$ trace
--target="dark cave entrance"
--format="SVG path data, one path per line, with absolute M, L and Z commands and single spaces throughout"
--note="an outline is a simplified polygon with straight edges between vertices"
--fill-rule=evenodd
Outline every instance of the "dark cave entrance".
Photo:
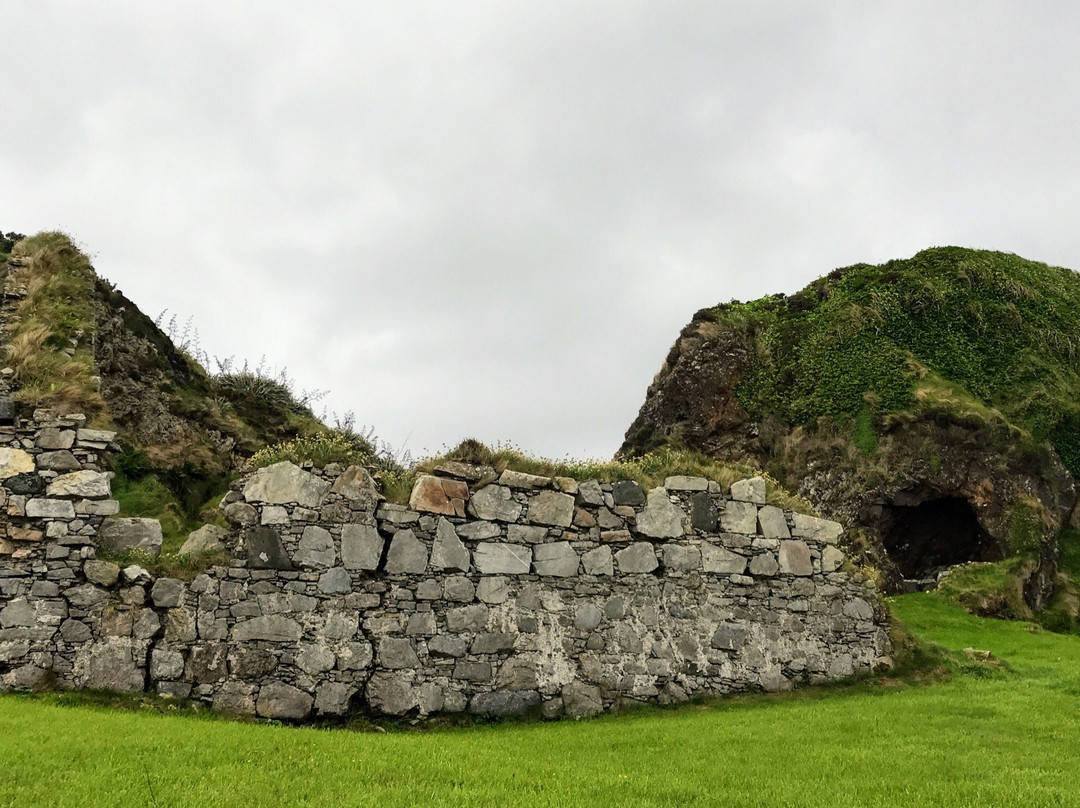
M 893 504 L 883 507 L 886 518 L 883 542 L 887 554 L 904 580 L 928 583 L 942 569 L 966 562 L 999 560 L 994 551 L 992 538 L 979 524 L 975 511 L 968 501 L 960 497 L 944 497 L 909 506 Z

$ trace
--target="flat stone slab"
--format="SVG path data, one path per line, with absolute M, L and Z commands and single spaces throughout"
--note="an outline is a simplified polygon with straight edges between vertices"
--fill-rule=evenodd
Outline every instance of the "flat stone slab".
M 673 491 L 708 491 L 709 483 L 708 479 L 701 477 L 694 477 L 677 475 L 665 478 L 664 488 Z
M 767 495 L 765 479 L 761 476 L 757 476 L 752 478 L 741 480 L 732 484 L 731 489 L 731 499 L 739 501 L 755 503 L 761 505 L 765 504 Z
M 341 541 L 341 552 L 343 564 L 347 570 L 376 570 L 381 559 L 385 541 L 373 525 L 349 523 L 342 526 Z
M 793 524 L 792 535 L 799 538 L 806 538 L 825 543 L 833 544 L 837 542 L 844 532 L 843 526 L 836 522 L 799 513 L 792 513 Z
M 35 463 L 32 455 L 20 449 L 0 447 L 0 479 L 7 479 L 14 476 L 35 471 Z
M 243 496 L 246 501 L 282 505 L 293 503 L 312 508 L 318 507 L 324 500 L 331 487 L 329 483 L 302 469 L 288 460 L 259 469 L 243 488 Z
M 280 536 L 276 530 L 266 527 L 255 527 L 246 530 L 244 536 L 244 548 L 246 553 L 248 569 L 268 569 L 291 570 L 293 565 L 281 542 Z
M 533 553 L 532 548 L 524 545 L 492 542 L 481 542 L 476 547 L 473 553 L 473 561 L 477 569 L 484 574 L 529 574 L 531 566 Z
M 468 509 L 471 515 L 478 519 L 490 521 L 515 522 L 520 517 L 523 506 L 512 498 L 511 490 L 507 487 L 498 485 L 489 485 L 474 491 L 468 503 Z
M 99 545 L 112 552 L 124 552 L 132 550 L 140 550 L 155 556 L 160 554 L 163 540 L 162 529 L 159 520 L 144 518 L 127 518 L 111 517 L 103 521 L 98 537 Z
M 533 551 L 533 567 L 536 574 L 544 576 L 567 577 L 577 576 L 580 558 L 569 542 L 561 541 L 537 545 Z
M 743 574 L 746 569 L 747 561 L 745 557 L 726 548 L 716 546 L 702 542 L 701 549 L 703 570 L 708 573 L 727 574 Z
M 551 487 L 553 483 L 552 478 L 515 471 L 507 469 L 502 472 L 497 480 L 499 484 L 513 488 L 524 489 L 538 489 Z
M 437 525 L 436 534 L 431 556 L 431 566 L 435 569 L 441 569 L 464 572 L 468 572 L 470 565 L 470 554 L 451 523 L 444 518 L 440 518 Z
M 813 574 L 813 567 L 809 548 L 805 542 L 796 540 L 781 541 L 778 555 L 780 572 L 800 576 L 809 576 Z
M 720 526 L 722 531 L 752 536 L 757 534 L 757 505 L 753 503 L 740 501 L 730 501 L 725 504 L 724 510 L 720 515 Z
M 536 524 L 562 527 L 566 528 L 571 525 L 574 514 L 574 496 L 556 491 L 544 491 L 531 497 L 528 503 L 528 520 Z
M 387 573 L 396 574 L 406 573 L 411 574 L 419 574 L 426 571 L 428 563 L 428 552 L 426 547 L 415 535 L 411 529 L 397 531 L 391 541 L 385 568 Z
M 791 536 L 784 512 L 778 507 L 770 505 L 763 505 L 758 512 L 758 519 L 761 535 L 766 538 L 777 539 L 785 539 Z

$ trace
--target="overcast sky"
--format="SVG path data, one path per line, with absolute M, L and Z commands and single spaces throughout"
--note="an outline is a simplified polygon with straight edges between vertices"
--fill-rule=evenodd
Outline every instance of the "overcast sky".
M 1080 268 L 1080 4 L 1073 2 L 585 2 L 196 2 L 5 0 L 0 58 L 0 228 L 28 233 L 59 227 L 83 244 L 99 269 L 152 317 L 165 309 L 198 327 L 205 352 L 286 367 L 301 388 L 331 390 L 320 406 L 354 414 L 392 444 L 422 456 L 472 435 L 549 456 L 609 456 L 617 449 L 669 347 L 697 308 L 797 289 L 837 266 L 909 256 L 926 246 L 952 244 L 1005 250 L 1054 264 Z

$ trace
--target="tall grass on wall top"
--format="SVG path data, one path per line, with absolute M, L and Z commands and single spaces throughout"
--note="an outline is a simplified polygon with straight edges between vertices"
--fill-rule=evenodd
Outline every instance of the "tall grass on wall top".
M 338 431 L 329 431 L 312 436 L 299 438 L 267 447 L 255 453 L 250 460 L 250 468 L 255 469 L 286 461 L 301 465 L 309 462 L 320 468 L 330 463 L 365 465 L 371 465 L 375 459 L 375 452 L 372 446 L 355 434 L 348 434 Z
M 105 403 L 98 390 L 92 347 L 95 331 L 95 319 L 89 302 L 94 282 L 94 274 L 88 258 L 61 232 L 46 232 L 21 240 L 12 249 L 11 283 L 26 290 L 5 335 L 5 361 L 14 371 L 15 399 L 32 407 L 47 406 L 62 412 L 82 412 L 92 417 L 104 412 Z

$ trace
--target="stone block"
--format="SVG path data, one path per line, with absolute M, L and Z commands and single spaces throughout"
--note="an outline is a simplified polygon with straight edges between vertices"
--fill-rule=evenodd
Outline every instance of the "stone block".
M 537 574 L 543 576 L 566 577 L 573 577 L 578 574 L 579 562 L 579 557 L 568 541 L 537 545 L 533 550 L 533 571 Z
M 327 595 L 336 595 L 349 593 L 352 589 L 352 582 L 349 574 L 344 567 L 334 567 L 321 574 L 318 581 L 317 588 L 320 593 Z
M 453 679 L 481 683 L 489 682 L 492 678 L 492 670 L 490 664 L 485 662 L 468 661 L 462 660 L 455 664 L 452 676 Z
M 567 528 L 572 524 L 574 513 L 574 496 L 556 491 L 543 491 L 529 498 L 527 517 L 529 521 L 535 524 L 547 525 Z
M 294 620 L 279 614 L 274 614 L 257 617 L 237 623 L 232 628 L 232 639 L 240 642 L 258 640 L 273 642 L 294 642 L 300 639 L 303 632 L 299 624 Z
M 112 517 L 104 520 L 98 535 L 99 545 L 108 552 L 120 553 L 132 550 L 140 550 L 155 556 L 160 554 L 163 537 L 160 523 L 157 519 Z
M 409 506 L 415 511 L 461 517 L 465 517 L 465 504 L 469 497 L 469 489 L 467 483 L 457 480 L 425 474 L 421 474 L 417 479 L 410 495 Z
M 668 544 L 661 548 L 664 569 L 679 572 L 686 572 L 702 569 L 702 553 L 698 546 L 688 546 Z
M 373 525 L 349 523 L 342 526 L 341 539 L 341 553 L 344 566 L 350 570 L 376 570 L 381 559 L 385 542 Z
M 443 586 L 442 596 L 444 600 L 451 602 L 462 602 L 467 603 L 472 601 L 475 596 L 475 587 L 471 580 L 464 576 L 452 576 L 445 579 Z
M 692 528 L 709 533 L 715 533 L 717 529 L 719 513 L 711 495 L 706 492 L 696 492 L 691 498 L 691 506 L 690 519 Z
M 485 603 L 492 604 L 497 604 L 505 602 L 508 598 L 509 591 L 507 581 L 504 577 L 498 576 L 485 576 L 477 583 L 476 594 L 478 599 Z
M 664 483 L 664 488 L 670 491 L 708 491 L 709 486 L 709 482 L 706 478 L 676 475 L 667 477 Z
M 721 531 L 753 536 L 757 534 L 757 514 L 758 508 L 756 504 L 750 502 L 736 501 L 730 501 L 725 504 L 724 510 L 720 514 Z
M 350 465 L 337 478 L 331 487 L 330 492 L 372 510 L 381 497 L 374 481 L 366 469 L 356 465 Z
M 180 555 L 194 555 L 206 552 L 223 551 L 229 535 L 228 531 L 216 525 L 207 524 L 188 534 L 188 538 L 182 546 L 179 552 Z
M 633 481 L 624 480 L 612 483 L 611 495 L 615 506 L 635 506 L 644 505 L 646 501 L 646 496 L 644 491 L 638 483 Z
M 828 573 L 833 572 L 840 568 L 845 558 L 844 553 L 836 547 L 831 545 L 825 547 L 822 552 L 821 561 L 822 572 Z
M 752 478 L 741 480 L 732 484 L 731 489 L 731 499 L 734 500 L 762 505 L 766 503 L 766 484 L 764 478 L 760 476 L 757 476 Z
M 248 503 L 256 502 L 274 505 L 296 504 L 314 509 L 321 505 L 331 487 L 329 483 L 302 469 L 289 461 L 284 461 L 259 469 L 247 482 L 243 489 L 243 497 Z
M 283 720 L 302 720 L 310 714 L 313 704 L 313 698 L 308 694 L 290 685 L 277 681 L 261 686 L 256 704 L 256 712 L 260 717 Z
M 498 716 L 515 715 L 521 715 L 539 709 L 541 702 L 540 694 L 536 691 L 495 691 L 475 694 L 469 704 L 469 712 L 478 715 Z
M 311 569 L 324 569 L 334 565 L 336 558 L 336 553 L 332 536 L 326 529 L 315 525 L 308 525 L 304 529 L 296 552 L 293 556 L 293 563 L 298 566 Z
M 348 712 L 350 702 L 357 689 L 344 683 L 325 681 L 318 685 L 314 704 L 316 712 L 321 715 L 343 715 Z
M 37 456 L 36 461 L 38 469 L 62 472 L 69 472 L 81 470 L 81 464 L 77 458 L 69 451 L 65 450 L 44 452 Z
M 505 486 L 519 489 L 532 490 L 552 487 L 553 482 L 552 478 L 515 471 L 508 469 L 502 472 L 497 480 L 499 484 Z
M 49 483 L 46 492 L 49 497 L 99 499 L 104 499 L 111 496 L 111 483 L 109 475 L 94 471 L 84 470 L 59 475 Z
M 468 571 L 470 567 L 470 554 L 451 523 L 441 516 L 437 524 L 436 535 L 431 556 L 431 565 L 433 569 L 439 569 L 464 572 Z
M 481 542 L 476 547 L 473 553 L 473 562 L 478 571 L 484 574 L 529 574 L 531 565 L 533 552 L 531 547 L 515 544 L 488 542 Z
M 766 505 L 759 508 L 758 515 L 760 534 L 766 538 L 773 539 L 786 539 L 791 537 L 784 511 L 775 506 Z
M 261 511 L 258 522 L 262 525 L 286 525 L 290 523 L 290 518 L 288 510 L 285 506 L 277 505 L 263 505 Z
M 766 551 L 753 556 L 749 565 L 749 571 L 751 575 L 765 577 L 775 576 L 780 566 L 772 552 Z
M 472 541 L 479 541 L 493 539 L 502 535 L 503 528 L 493 522 L 481 521 L 471 521 L 464 524 L 456 526 L 456 531 L 459 537 L 465 540 Z
M 388 672 L 381 671 L 371 674 L 365 689 L 365 700 L 374 713 L 395 716 L 404 715 L 418 707 L 419 697 L 419 689 L 412 685 L 413 676 L 411 672 Z
M 632 574 L 651 573 L 659 566 L 653 546 L 647 542 L 637 542 L 615 553 L 615 560 L 621 574 Z
M 797 540 L 785 540 L 780 542 L 780 546 L 778 555 L 780 572 L 800 576 L 809 576 L 813 574 L 813 567 L 809 548 L 805 542 Z
M 386 562 L 386 572 L 392 574 L 420 574 L 426 571 L 428 563 L 428 552 L 426 547 L 415 535 L 411 529 L 397 531 L 391 541 Z
M 512 498 L 511 490 L 505 486 L 495 485 L 489 485 L 474 491 L 468 503 L 468 511 L 475 518 L 488 521 L 515 522 L 521 517 L 522 505 Z
M 34 518 L 64 519 L 71 520 L 76 517 L 73 504 L 69 500 L 35 498 L 28 501 L 25 508 L 26 516 Z M 158 549 L 160 550 L 160 543 Z
M 171 578 L 159 578 L 154 584 L 150 592 L 151 600 L 156 608 L 174 608 L 181 605 L 186 587 L 182 580 Z
M 0 447 L 0 479 L 6 480 L 17 475 L 31 473 L 36 470 L 33 456 L 23 450 L 6 447 Z
M 836 522 L 799 513 L 792 513 L 793 525 L 792 536 L 799 538 L 805 538 L 824 543 L 835 544 L 844 533 L 844 529 L 842 525 Z
M 282 544 L 278 532 L 272 528 L 266 527 L 250 527 L 245 530 L 243 543 L 246 556 L 247 567 L 252 570 L 292 570 L 293 566 Z
M 724 548 L 705 543 L 702 543 L 701 547 L 703 570 L 708 573 L 727 574 L 741 574 L 746 570 L 747 560 L 744 556 Z
M 63 429 L 56 427 L 44 427 L 39 433 L 36 440 L 36 445 L 39 449 L 46 450 L 66 450 L 70 449 L 74 446 L 76 435 L 75 430 Z
M 594 480 L 580 482 L 576 496 L 577 504 L 582 505 L 601 506 L 604 504 L 603 491 L 599 482 Z
M 606 546 L 593 549 L 586 552 L 582 555 L 582 563 L 585 574 L 590 575 L 614 575 L 613 556 L 611 548 Z
M 404 638 L 384 638 L 379 643 L 377 659 L 377 663 L 381 668 L 390 669 L 417 668 L 420 664 L 411 640 Z
M 596 715 L 603 711 L 603 702 L 600 689 L 593 685 L 585 684 L 577 679 L 562 688 L 562 698 L 565 714 L 575 718 L 581 718 Z

